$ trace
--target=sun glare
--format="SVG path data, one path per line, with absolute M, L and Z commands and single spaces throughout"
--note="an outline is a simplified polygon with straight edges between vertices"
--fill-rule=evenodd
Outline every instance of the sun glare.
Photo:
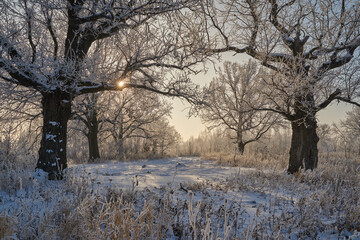
M 122 81 L 121 80 L 118 84 L 119 87 L 123 87 L 124 86 L 124 82 Z

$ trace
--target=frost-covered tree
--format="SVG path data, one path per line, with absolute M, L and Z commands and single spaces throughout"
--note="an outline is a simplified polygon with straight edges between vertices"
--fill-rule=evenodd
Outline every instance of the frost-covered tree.
M 113 140 L 107 144 L 113 145 L 119 160 L 124 160 L 125 156 L 125 141 L 132 138 L 154 139 L 156 135 L 152 129 L 152 125 L 171 113 L 171 106 L 165 100 L 161 99 L 158 95 L 149 93 L 145 94 L 141 91 L 127 89 L 120 92 L 109 92 L 101 94 L 88 94 L 78 98 L 74 103 L 73 109 L 74 115 L 72 119 L 76 121 L 71 125 L 73 129 L 82 132 L 86 137 L 88 142 L 89 158 L 90 162 L 100 158 L 100 151 L 98 142 L 99 138 L 104 139 L 110 138 Z M 167 127 L 162 129 L 166 131 Z
M 38 93 L 30 89 L 14 86 L 13 84 L 6 82 L 0 82 L 0 103 L 1 101 L 0 110 L 0 142 L 4 138 L 8 143 L 13 142 L 11 149 L 19 149 L 23 154 L 27 149 L 26 157 L 29 153 L 34 154 L 38 139 L 40 135 L 39 126 L 41 122 L 41 113 L 39 112 L 40 106 L 40 97 Z M 22 143 L 17 146 L 13 143 Z
M 317 134 L 319 138 L 319 150 L 327 153 L 327 156 L 329 156 L 329 152 L 334 150 L 333 130 L 331 127 L 331 125 L 325 124 L 320 124 L 317 129 Z
M 347 140 L 346 144 L 353 146 L 353 149 L 355 153 L 356 151 L 359 157 L 360 155 L 360 107 L 355 107 L 353 110 L 346 113 L 346 119 L 340 122 L 340 129 L 339 127 L 335 127 L 340 136 L 344 136 L 342 137 Z M 338 132 L 340 131 L 341 133 Z
M 88 144 L 89 158 L 89 162 L 93 162 L 95 160 L 100 158 L 100 154 L 98 140 L 98 135 L 101 130 L 105 120 L 104 117 L 104 112 L 108 110 L 107 106 L 101 103 L 99 99 L 101 95 L 97 93 L 92 94 L 88 94 L 78 98 L 74 103 L 73 110 L 73 115 L 72 119 L 76 122 L 70 125 L 74 130 L 79 131 L 87 138 Z
M 253 60 L 247 63 L 242 65 L 238 63 L 224 62 L 223 69 L 220 69 L 217 76 L 211 82 L 209 86 L 204 89 L 207 94 L 205 100 L 207 104 L 203 105 L 201 112 L 201 118 L 206 125 L 211 129 L 219 127 L 226 129 L 231 133 L 230 136 L 236 143 L 239 153 L 243 154 L 246 145 L 252 142 L 257 141 L 276 123 L 277 119 L 274 113 L 270 112 L 260 111 L 254 109 L 259 108 L 266 104 L 259 94 L 258 88 L 261 88 L 257 73 L 259 69 L 257 65 Z
M 346 115 L 347 115 L 345 120 L 341 121 L 341 125 L 345 128 L 352 132 L 353 132 L 354 135 L 360 136 L 360 109 L 359 107 L 355 107 L 352 111 L 347 112 Z
M 105 122 L 103 131 L 112 137 L 116 146 L 119 160 L 124 160 L 124 141 L 131 138 L 152 138 L 152 132 L 148 127 L 171 113 L 171 106 L 157 95 L 153 93 L 144 94 L 144 93 L 135 89 L 127 89 L 119 93 L 110 93 L 106 95 L 106 99 L 102 99 L 108 104 L 107 110 L 103 115 Z
M 127 1 L 111 0 L 94 1 L 90 0 L 57 0 L 51 1 L 15 0 L 0 0 L 0 78 L 13 84 L 36 90 L 41 96 L 43 123 L 37 168 L 47 171 L 51 179 L 61 178 L 61 171 L 67 167 L 66 151 L 67 133 L 67 126 L 71 113 L 72 100 L 79 95 L 99 92 L 107 90 L 120 90 L 125 87 L 135 87 L 153 90 L 157 92 L 174 96 L 184 95 L 178 89 L 188 83 L 188 79 L 168 82 L 166 80 L 175 75 L 153 74 L 153 68 L 162 69 L 174 68 L 182 70 L 185 75 L 188 67 L 201 60 L 193 52 L 195 51 L 192 44 L 193 38 L 178 37 L 176 32 L 181 30 L 178 24 L 171 19 L 171 15 L 164 14 L 179 10 L 192 3 L 192 0 L 131 0 Z M 99 75 L 97 69 L 98 64 L 103 66 L 104 60 L 97 61 L 106 48 L 107 52 L 106 64 L 112 73 L 108 75 Z M 120 87 L 115 83 L 122 79 L 127 79 L 127 83 Z M 134 55 L 133 46 L 142 46 L 141 51 L 137 47 Z
M 212 52 L 219 53 L 226 52 L 243 53 L 257 60 L 269 70 L 262 79 L 269 86 L 261 91 L 273 105 L 269 107 L 260 109 L 279 113 L 291 122 L 292 132 L 288 172 L 292 174 L 301 168 L 312 169 L 317 168 L 318 158 L 318 151 L 317 144 L 319 139 L 316 133 L 317 124 L 316 114 L 335 100 L 345 101 L 359 106 L 360 87 L 359 83 L 360 5 L 360 1 L 332 0 L 239 0 L 229 1 L 205 0 L 201 9 L 204 32 L 208 34 L 201 38 L 208 43 L 206 49 Z
M 150 141 L 150 143 L 154 155 L 160 155 L 160 157 L 164 157 L 170 150 L 173 147 L 181 141 L 181 135 L 178 133 L 174 127 L 170 125 L 169 121 L 163 115 L 158 121 L 154 122 L 148 126 L 148 130 L 150 135 L 148 141 Z

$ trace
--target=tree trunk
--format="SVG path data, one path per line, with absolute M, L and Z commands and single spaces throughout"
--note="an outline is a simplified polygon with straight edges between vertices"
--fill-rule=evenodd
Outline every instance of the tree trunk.
M 292 174 L 298 171 L 302 168 L 306 170 L 311 169 L 316 169 L 318 162 L 318 149 L 317 144 L 319 140 L 316 131 L 317 125 L 315 119 L 306 118 L 306 121 L 295 121 L 291 122 L 292 130 L 292 134 L 288 172 Z
M 66 146 L 67 142 L 67 124 L 71 114 L 71 98 L 70 94 L 57 90 L 50 93 L 43 93 L 42 99 L 43 117 L 42 137 L 39 152 L 39 157 L 36 168 L 41 169 L 47 172 L 50 180 L 58 179 L 62 179 L 62 172 L 67 166 Z
M 346 139 L 345 138 L 344 149 L 345 159 L 349 159 L 348 151 Z
M 97 114 L 95 110 L 93 110 L 90 115 L 90 117 L 88 120 L 88 131 L 87 136 L 88 140 L 89 152 L 89 162 L 94 162 L 95 160 L 100 158 L 99 148 L 98 143 L 98 130 L 99 132 L 98 125 Z
M 125 157 L 124 150 L 124 141 L 122 137 L 120 139 L 119 137 L 118 144 L 118 153 L 119 161 L 123 161 Z
M 237 144 L 238 151 L 240 155 L 243 155 L 244 151 L 245 145 L 242 141 L 238 141 Z
M 166 136 L 163 136 L 163 139 L 161 141 L 161 149 L 160 147 L 161 151 L 161 157 L 163 157 L 165 152 L 165 142 L 164 137 Z
M 89 162 L 94 162 L 95 160 L 100 158 L 99 148 L 98 143 L 98 136 L 97 138 L 98 132 L 96 128 L 96 130 L 92 129 L 89 129 L 89 132 L 87 136 L 88 140 L 89 152 Z

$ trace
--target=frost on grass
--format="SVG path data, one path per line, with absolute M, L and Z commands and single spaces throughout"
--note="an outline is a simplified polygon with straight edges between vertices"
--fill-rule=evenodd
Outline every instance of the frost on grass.
M 343 238 L 358 239 L 360 230 L 359 174 L 356 170 L 359 165 L 357 161 L 331 165 L 312 172 L 301 172 L 291 177 L 281 171 L 267 171 L 226 167 L 220 166 L 208 161 L 200 161 L 196 158 L 185 158 L 124 163 L 108 163 L 74 166 L 68 169 L 64 181 L 48 181 L 42 171 L 36 172 L 27 183 L 15 186 L 16 190 L 10 191 L 3 189 L 0 194 L 0 222 L 11 222 L 12 224 L 1 224 L 1 238 L 26 239 L 186 239 L 333 239 Z M 124 179 L 131 179 L 127 183 Z

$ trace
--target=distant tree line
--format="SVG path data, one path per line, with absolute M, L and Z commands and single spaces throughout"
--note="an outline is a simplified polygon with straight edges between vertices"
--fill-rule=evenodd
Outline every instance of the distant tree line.
M 335 156 L 341 159 L 355 159 L 360 158 L 360 109 L 356 107 L 351 111 L 347 112 L 345 118 L 338 123 L 328 124 L 320 124 L 317 130 L 319 138 L 318 149 L 322 157 L 329 158 Z M 226 127 L 221 127 L 215 129 L 202 131 L 197 137 L 192 137 L 181 143 L 178 149 L 179 155 L 190 156 L 210 156 L 215 153 L 225 155 L 239 155 L 237 143 L 232 139 L 232 132 L 226 129 Z M 279 155 L 287 157 L 289 153 L 289 149 L 291 142 L 291 127 L 284 125 L 279 126 L 275 126 L 268 131 L 264 135 L 259 141 L 250 143 L 243 153 L 245 157 L 260 154 L 266 154 L 269 159 Z

